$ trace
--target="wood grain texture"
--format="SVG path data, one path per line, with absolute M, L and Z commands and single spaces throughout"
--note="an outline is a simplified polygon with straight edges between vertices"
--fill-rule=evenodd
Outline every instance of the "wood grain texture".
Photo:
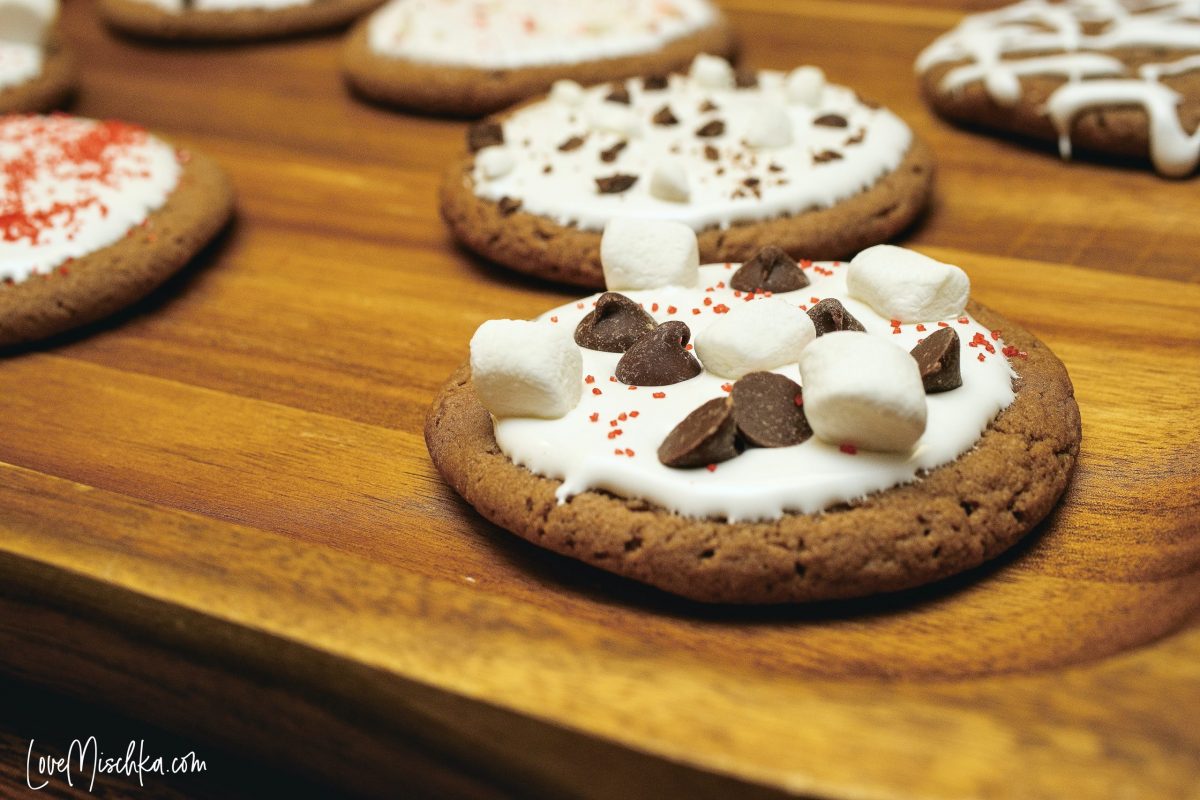
M 440 169 L 461 147 L 461 124 L 390 114 L 349 100 L 336 73 L 339 42 L 323 38 L 231 49 L 152 47 L 109 38 L 81 0 L 66 3 L 63 32 L 85 63 L 79 113 L 137 119 L 219 159 L 240 187 L 239 221 L 198 263 L 137 309 L 107 325 L 0 361 L 0 667 L 10 675 L 99 703 L 342 789 L 383 796 L 410 784 L 432 797 L 710 797 L 804 795 L 821 798 L 1200 797 L 1200 539 L 1200 332 L 1195 183 L 1058 158 L 948 127 L 919 106 L 910 66 L 916 51 L 961 14 L 954 2 L 727 2 L 751 65 L 786 67 L 800 54 L 900 111 L 939 154 L 938 200 L 910 241 L 970 272 L 976 298 L 1038 334 L 1069 366 L 1084 419 L 1084 441 L 1077 475 L 1058 511 L 1026 544 L 981 570 L 922 590 L 871 600 L 765 611 L 703 608 L 641 588 L 531 547 L 484 522 L 437 479 L 419 436 L 426 406 L 485 318 L 533 316 L 570 294 L 478 263 L 451 246 L 433 206 Z

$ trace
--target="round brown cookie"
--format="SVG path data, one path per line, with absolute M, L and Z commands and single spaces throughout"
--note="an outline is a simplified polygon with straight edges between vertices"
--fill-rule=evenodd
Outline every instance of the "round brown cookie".
M 514 69 L 487 69 L 426 63 L 380 55 L 370 48 L 368 40 L 369 17 L 358 23 L 347 41 L 343 56 L 344 73 L 348 84 L 358 93 L 371 100 L 429 113 L 473 117 L 491 113 L 548 90 L 556 80 L 567 79 L 584 84 L 598 83 L 641 74 L 652 74 L 684 69 L 698 53 L 711 53 L 733 58 L 737 48 L 735 38 L 723 16 L 713 24 L 687 36 L 671 41 L 658 50 L 638 55 L 576 63 Z
M 46 44 L 42 71 L 38 76 L 21 84 L 0 89 L 0 113 L 19 113 L 48 111 L 62 106 L 74 91 L 78 77 L 78 70 L 74 54 L 56 39 L 52 38 Z
M 814 260 L 833 260 L 848 257 L 871 245 L 890 240 L 909 226 L 923 209 L 931 190 L 935 169 L 934 155 L 922 141 L 915 139 L 900 165 L 868 188 L 827 208 L 755 222 L 736 223 L 725 229 L 712 227 L 698 233 L 701 263 L 724 261 L 745 262 L 766 245 L 777 245 L 793 255 Z M 471 174 L 474 166 L 474 155 L 468 155 L 448 167 L 440 191 L 440 213 L 456 238 L 473 250 L 513 270 L 592 289 L 605 286 L 600 257 L 601 232 L 571 227 L 476 195 Z
M 234 192 L 226 174 L 211 158 L 189 150 L 189 158 L 181 169 L 179 182 L 162 207 L 148 215 L 144 225 L 113 244 L 72 261 L 67 268 L 45 276 L 33 276 L 17 284 L 0 283 L 0 348 L 41 339 L 103 318 L 140 300 L 176 272 L 216 235 L 228 221 L 233 209 Z
M 995 313 L 972 303 L 967 308 L 981 324 L 1004 331 L 1005 340 L 1027 355 L 1010 360 L 1019 377 L 1016 400 L 993 421 L 975 448 L 920 479 L 817 514 L 788 514 L 776 521 L 731 524 L 720 520 L 687 518 L 648 503 L 587 490 L 560 505 L 554 495 L 561 482 L 540 477 L 513 463 L 498 449 L 490 416 L 473 391 L 469 366 L 461 367 L 439 393 L 426 419 L 425 436 L 430 455 L 444 478 L 487 519 L 540 546 L 698 601 L 736 603 L 777 603 L 853 597 L 917 586 L 977 566 L 1013 545 L 1048 513 L 1065 488 L 1076 461 L 1081 433 L 1079 414 L 1066 368 L 1037 338 Z
M 142 0 L 100 0 L 98 9 L 105 22 L 115 29 L 135 36 L 176 41 L 224 41 L 255 40 L 289 36 L 344 26 L 378 6 L 383 0 L 315 0 L 309 4 L 273 9 L 250 8 L 234 10 L 206 11 L 188 10 L 174 14 Z

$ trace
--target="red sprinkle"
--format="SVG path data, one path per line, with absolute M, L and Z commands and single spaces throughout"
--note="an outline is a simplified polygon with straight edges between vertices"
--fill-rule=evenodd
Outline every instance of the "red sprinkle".
M 916 331 L 920 332 L 924 332 L 926 331 L 926 327 L 922 324 L 918 324 L 915 329 Z
M 628 457 L 635 457 L 635 452 L 631 449 L 627 448 L 624 450 L 624 454 Z
M 983 353 L 979 353 L 977 357 L 980 362 L 984 362 L 986 358 L 985 354 Z
M 596 381 L 593 375 L 590 374 L 586 376 L 584 380 L 586 384 L 592 384 Z
M 795 405 L 799 407 L 804 405 L 803 398 L 803 394 L 799 393 L 795 395 L 794 400 Z
M 890 319 L 890 323 L 892 327 L 899 327 L 902 323 L 898 320 L 894 319 Z
M 627 415 L 625 412 L 621 412 L 618 416 L 618 420 L 623 421 L 627 420 Z
M 655 303 L 652 303 L 651 310 L 655 312 L 659 311 L 659 305 L 657 302 L 653 302 Z
M 693 315 L 697 315 L 701 314 L 701 310 L 698 308 L 691 309 Z
M 851 455 L 855 455 L 857 453 L 857 449 L 854 445 L 850 444 L 842 444 L 839 448 L 841 452 Z
M 705 297 L 703 301 L 703 305 L 708 306 L 709 306 L 713 305 L 713 301 L 711 297 Z
M 553 323 L 557 323 L 558 321 L 558 317 L 556 316 L 552 316 L 549 320 Z
M 592 394 L 598 396 L 602 394 L 602 390 L 597 387 L 592 389 Z
M 726 392 L 731 392 L 732 388 L 732 384 L 726 383 L 721 384 L 721 389 Z
M 589 416 L 589 420 L 594 423 L 598 421 L 600 415 L 596 412 L 594 412 Z
M 715 472 L 717 468 L 717 464 L 713 463 L 711 463 L 706 466 L 706 469 L 710 472 Z
M 969 318 L 965 316 L 964 316 L 957 318 L 957 322 L 961 324 L 968 324 L 969 322 Z
M 629 412 L 630 417 L 636 418 L 640 416 L 640 412 L 636 410 L 632 410 L 634 411 Z
M 948 322 L 940 321 L 936 324 L 940 327 L 947 327 L 949 326 Z
M 666 392 L 652 392 L 652 397 L 656 399 L 662 399 L 666 397 Z
M 667 308 L 667 313 L 670 314 L 674 314 L 677 312 L 677 308 L 673 305 L 669 305 Z

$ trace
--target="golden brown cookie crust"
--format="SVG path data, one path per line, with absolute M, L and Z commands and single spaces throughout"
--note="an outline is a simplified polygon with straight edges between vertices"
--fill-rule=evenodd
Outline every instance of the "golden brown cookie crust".
M 847 258 L 872 245 L 891 240 L 913 222 L 924 207 L 931 190 L 935 166 L 933 154 L 923 142 L 915 138 L 901 164 L 869 188 L 830 207 L 762 221 L 738 223 L 726 229 L 710 228 L 698 233 L 701 263 L 744 262 L 769 243 L 780 247 L 799 259 L 828 260 Z M 520 211 L 505 214 L 498 203 L 476 196 L 473 186 L 474 155 L 469 155 L 450 165 L 441 184 L 440 213 L 456 238 L 472 250 L 511 269 L 544 278 L 594 289 L 605 288 L 599 256 L 601 233 L 563 226 L 548 218 Z
M 425 437 L 432 460 L 448 483 L 489 520 L 538 545 L 601 568 L 698 601 L 730 603 L 781 603 L 853 597 L 914 587 L 972 568 L 1008 549 L 1045 517 L 1066 487 L 1077 458 L 1081 433 L 1079 412 L 1065 367 L 1039 339 L 993 312 L 971 302 L 968 310 L 985 326 L 1002 330 L 1006 341 L 1028 354 L 1010 361 L 1020 376 L 1016 401 L 996 418 L 973 450 L 915 482 L 871 495 L 852 506 L 840 506 L 818 514 L 788 514 L 778 521 L 731 524 L 720 520 L 686 518 L 648 503 L 596 491 L 583 492 L 560 506 L 554 497 L 560 481 L 543 478 L 515 465 L 497 447 L 491 418 L 472 390 L 469 366 L 462 366 L 442 389 L 426 418 Z
M 178 183 L 163 207 L 149 214 L 145 223 L 117 242 L 71 262 L 49 276 L 33 276 L 17 284 L 0 284 L 0 347 L 38 340 L 100 319 L 140 300 L 185 264 L 220 231 L 231 215 L 233 207 L 233 189 L 225 173 L 211 158 L 191 151 Z
M 229 41 L 254 40 L 282 37 L 344 26 L 380 5 L 383 0 L 316 0 L 312 4 L 274 9 L 243 9 L 227 11 L 188 11 L 172 13 L 140 0 L 99 0 L 98 10 L 106 23 L 115 29 L 136 36 L 172 41 Z
M 358 93 L 371 100 L 423 112 L 455 116 L 476 117 L 491 113 L 548 90 L 555 80 L 564 79 L 590 84 L 640 75 L 684 71 L 698 53 L 709 53 L 732 58 L 736 52 L 736 40 L 723 16 L 711 25 L 685 37 L 669 42 L 657 51 L 625 57 L 548 66 L 493 70 L 424 63 L 379 55 L 370 49 L 368 41 L 369 17 L 358 23 L 348 39 L 343 54 L 343 66 L 347 82 Z
M 47 42 L 42 71 L 38 76 L 24 83 L 0 90 L 0 114 L 44 112 L 59 108 L 67 101 L 75 89 L 78 78 L 77 62 L 71 51 L 54 38 Z

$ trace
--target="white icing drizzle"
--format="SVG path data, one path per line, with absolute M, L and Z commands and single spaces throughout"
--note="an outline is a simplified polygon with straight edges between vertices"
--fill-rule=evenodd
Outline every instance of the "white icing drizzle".
M 703 402 L 724 395 L 726 380 L 707 372 L 685 382 L 665 387 L 631 387 L 609 381 L 621 354 L 583 350 L 584 382 L 582 401 L 561 419 L 508 418 L 495 420 L 495 434 L 501 450 L 513 461 L 542 476 L 564 480 L 558 494 L 560 502 L 589 489 L 610 491 L 622 497 L 642 498 L 683 515 L 743 521 L 778 518 L 786 512 L 812 513 L 917 479 L 920 471 L 947 464 L 972 448 L 994 417 L 1012 402 L 1014 374 L 1003 351 L 1005 343 L 970 317 L 945 321 L 960 334 L 962 387 L 948 392 L 928 395 L 928 424 L 923 436 L 908 455 L 862 451 L 852 454 L 812 437 L 800 445 L 776 449 L 752 448 L 709 471 L 705 469 L 671 469 L 658 462 L 656 450 L 670 430 Z M 658 322 L 678 318 L 690 327 L 693 337 L 721 317 L 719 308 L 749 301 L 725 287 L 734 271 L 734 265 L 702 266 L 699 286 L 622 292 L 644 306 Z M 806 307 L 819 298 L 837 297 L 868 331 L 907 349 L 938 328 L 938 323 L 900 326 L 900 332 L 868 306 L 847 297 L 844 265 L 803 263 L 812 284 L 798 291 L 773 295 Z M 573 330 L 597 296 L 556 308 L 539 318 L 539 323 Z M 790 364 L 775 371 L 799 382 L 798 365 Z M 990 347 L 969 344 L 979 333 Z
M 232 11 L 249 9 L 278 10 L 286 8 L 313 4 L 317 0 L 191 0 L 190 4 L 182 0 L 140 0 L 140 1 L 157 7 L 164 11 L 171 13 L 225 11 Z
M 609 86 L 590 87 L 578 105 L 546 99 L 521 108 L 504 122 L 506 145 L 516 156 L 512 170 L 490 177 L 477 165 L 473 173 L 475 194 L 494 201 L 506 197 L 520 200 L 525 211 L 591 230 L 600 230 L 615 216 L 677 220 L 697 230 L 825 208 L 867 189 L 900 165 L 913 139 L 909 127 L 888 109 L 867 107 L 849 88 L 825 84 L 815 105 L 788 102 L 782 73 L 765 71 L 758 74 L 759 86 L 751 89 L 715 89 L 699 86 L 688 76 L 672 75 L 667 90 L 646 91 L 639 78 L 625 82 L 632 101 L 629 106 L 605 100 Z M 761 123 L 764 104 L 778 109 L 792 125 L 792 142 L 784 146 L 753 149 L 744 142 Z M 653 170 L 666 163 L 683 170 L 690 194 L 685 203 L 651 194 Z M 612 194 L 599 193 L 595 179 L 616 174 L 636 175 L 638 180 L 628 191 Z M 595 121 L 615 114 L 633 120 L 632 135 L 603 130 Z M 716 119 L 725 123 L 725 133 L 705 139 L 695 131 Z M 667 105 L 679 122 L 669 126 L 653 124 L 652 117 Z M 838 114 L 848 122 L 845 128 L 813 124 L 819 117 Z M 623 141 L 628 143 L 610 163 L 602 162 L 600 153 Z M 581 146 L 566 153 L 558 147 L 575 135 L 586 138 Z M 822 160 L 822 154 L 831 152 L 841 157 Z M 700 110 L 710 100 L 717 110 Z
M 43 61 L 43 52 L 40 46 L 28 43 L 0 41 L 0 90 L 25 83 L 41 75 Z
M 0 200 L 0 281 L 20 283 L 35 274 L 47 275 L 70 260 L 88 255 L 121 239 L 152 211 L 160 208 L 178 183 L 180 169 L 175 150 L 134 125 L 59 116 L 11 116 L 0 118 L 0 177 L 3 181 L 3 194 Z
M 1133 77 L 1127 65 L 1103 52 L 1120 49 L 1150 47 L 1181 51 L 1200 50 L 1200 0 L 1025 0 L 995 11 L 969 16 L 956 28 L 938 39 L 919 55 L 916 66 L 923 73 L 938 65 L 966 62 L 947 71 L 940 84 L 940 91 L 953 93 L 975 81 L 982 81 L 989 95 L 1000 105 L 1012 106 L 1021 98 L 1021 76 L 1043 75 L 1060 76 L 1067 81 L 1050 96 L 1045 109 L 1059 134 L 1060 150 L 1065 158 L 1071 154 L 1070 127 L 1079 114 L 1098 107 L 1138 106 L 1149 116 L 1150 156 L 1158 172 L 1176 178 L 1190 174 L 1200 160 L 1200 136 L 1186 133 L 1177 113 L 1182 97 L 1158 80 L 1200 68 L 1198 55 L 1187 55 L 1173 62 L 1143 65 Z M 1088 24 L 1102 26 L 1097 33 L 1084 32 Z
M 371 16 L 368 35 L 369 47 L 380 55 L 423 62 L 498 69 L 565 64 L 635 55 L 655 51 L 674 40 L 687 36 L 713 23 L 718 15 L 708 0 L 610 0 L 606 2 L 564 2 L 556 0 L 394 0 Z

